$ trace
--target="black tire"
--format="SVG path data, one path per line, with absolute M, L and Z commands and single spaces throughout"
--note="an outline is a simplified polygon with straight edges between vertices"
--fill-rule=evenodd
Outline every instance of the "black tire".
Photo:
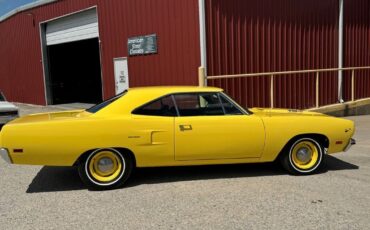
M 95 150 L 87 155 L 85 157 L 78 166 L 78 170 L 80 177 L 83 182 L 89 189 L 94 190 L 105 190 L 114 189 L 122 187 L 127 180 L 130 176 L 134 166 L 131 158 L 129 154 L 121 152 L 115 149 L 111 148 L 104 148 Z M 98 173 L 104 173 L 104 171 L 98 171 L 100 170 L 99 166 L 104 168 L 104 165 L 98 165 L 102 162 L 107 162 L 112 164 L 113 169 L 111 169 L 112 173 L 108 172 L 108 174 L 103 176 Z
M 325 150 L 323 146 L 319 142 L 314 139 L 306 137 L 302 137 L 292 142 L 280 158 L 282 166 L 291 174 L 296 175 L 308 175 L 313 174 L 318 172 L 322 166 L 324 162 L 325 154 Z M 301 159 L 305 159 L 301 161 Z

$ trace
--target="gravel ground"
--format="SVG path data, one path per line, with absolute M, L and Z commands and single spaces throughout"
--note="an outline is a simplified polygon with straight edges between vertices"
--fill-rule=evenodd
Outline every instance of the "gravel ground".
M 150 228 L 157 229 L 370 229 L 370 116 L 348 117 L 356 122 L 357 130 L 355 137 L 357 143 L 349 152 L 337 154 L 328 158 L 328 169 L 316 175 L 299 177 L 288 175 L 275 164 L 261 164 L 144 169 L 137 170 L 125 188 L 111 191 L 93 192 L 85 189 L 75 168 L 8 165 L 4 161 L 0 160 L 0 229 L 69 229 L 73 228 L 86 229 L 146 229 Z M 19 104 L 22 114 L 52 110 L 65 109 L 68 107 L 43 107 Z

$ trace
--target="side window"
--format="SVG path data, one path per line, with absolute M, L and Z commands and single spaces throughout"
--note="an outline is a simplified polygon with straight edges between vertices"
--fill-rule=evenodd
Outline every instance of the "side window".
M 179 94 L 175 95 L 175 99 L 177 107 L 179 111 L 180 116 L 205 116 L 220 115 L 224 115 L 224 112 L 222 108 L 220 100 L 217 93 L 202 93 L 198 94 Z
M 244 113 L 242 112 L 241 112 L 239 108 L 238 108 L 228 100 L 222 95 L 220 95 L 221 100 L 222 104 L 222 105 L 224 108 L 226 114 L 229 115 L 241 115 Z
M 156 116 L 177 116 L 177 114 L 175 106 L 173 101 L 172 96 L 166 96 L 168 97 L 161 98 L 141 107 L 133 111 L 133 114 L 141 115 Z

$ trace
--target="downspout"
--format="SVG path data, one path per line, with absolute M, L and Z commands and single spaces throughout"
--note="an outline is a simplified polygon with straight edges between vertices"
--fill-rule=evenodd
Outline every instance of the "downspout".
M 339 0 L 339 19 L 338 38 L 338 68 L 343 68 L 343 39 L 344 19 L 344 0 Z M 344 102 L 343 97 L 343 73 L 340 69 L 340 71 L 338 71 L 338 99 L 339 103 L 343 103 Z
M 206 31 L 205 12 L 205 0 L 198 0 L 199 16 L 199 22 L 200 42 L 200 49 L 201 65 L 204 69 L 204 75 L 207 76 L 207 61 L 206 38 Z M 205 80 L 204 84 L 205 86 L 207 85 L 207 81 Z

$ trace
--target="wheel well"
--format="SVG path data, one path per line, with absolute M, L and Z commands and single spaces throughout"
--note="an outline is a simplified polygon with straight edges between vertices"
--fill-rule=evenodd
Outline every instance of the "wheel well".
M 277 158 L 278 158 L 283 154 L 288 151 L 289 151 L 290 146 L 296 141 L 299 139 L 304 138 L 310 138 L 316 141 L 320 144 L 325 148 L 328 148 L 329 146 L 329 140 L 325 135 L 321 134 L 302 134 L 295 136 L 288 141 L 279 153 Z
M 118 147 L 110 147 L 110 148 L 118 150 L 119 152 L 123 154 L 127 154 L 127 155 L 133 162 L 133 166 L 136 167 L 136 160 L 135 156 L 132 151 L 126 148 Z M 97 149 L 91 149 L 81 154 L 78 159 L 77 159 L 73 165 L 73 166 L 77 166 L 78 165 L 86 159 L 90 153 L 96 150 Z M 106 148 L 101 148 L 104 149 Z

